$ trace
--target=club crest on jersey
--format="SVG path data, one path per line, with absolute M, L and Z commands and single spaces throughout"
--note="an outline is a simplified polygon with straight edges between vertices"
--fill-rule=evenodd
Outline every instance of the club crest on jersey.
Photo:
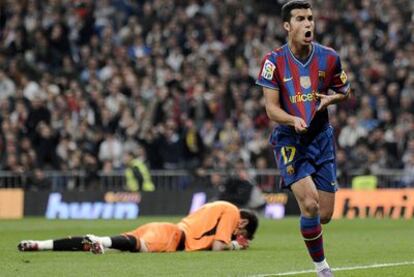
M 309 76 L 301 76 L 300 78 L 300 82 L 301 86 L 305 89 L 307 89 L 311 87 L 311 83 L 310 78 Z
M 347 80 L 347 76 L 345 72 L 343 70 L 340 75 L 340 78 L 343 84 L 345 84 Z
M 318 71 L 318 78 L 321 79 L 325 79 L 325 75 L 326 75 L 325 71 Z
M 273 78 L 273 74 L 276 67 L 275 64 L 268 60 L 266 60 L 263 67 L 262 73 L 262 77 L 268 80 L 272 80 Z

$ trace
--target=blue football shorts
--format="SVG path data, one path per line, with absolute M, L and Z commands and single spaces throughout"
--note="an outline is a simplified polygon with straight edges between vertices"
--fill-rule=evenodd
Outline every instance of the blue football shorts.
M 311 176 L 318 190 L 329 192 L 337 192 L 335 155 L 334 134 L 333 126 L 327 125 L 324 129 L 316 134 L 298 134 L 293 130 L 289 128 L 276 127 L 271 136 L 270 142 L 273 146 L 275 157 L 281 176 L 281 186 L 289 189 L 291 185 L 299 180 L 308 176 Z

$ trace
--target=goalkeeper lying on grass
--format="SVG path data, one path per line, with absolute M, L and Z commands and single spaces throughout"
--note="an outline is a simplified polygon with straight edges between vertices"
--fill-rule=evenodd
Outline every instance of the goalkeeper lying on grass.
M 209 250 L 217 251 L 246 249 L 253 237 L 258 225 L 258 218 L 254 213 L 248 210 L 239 209 L 231 203 L 223 201 L 219 201 L 206 204 L 199 209 L 181 220 L 178 224 L 159 222 L 151 223 L 143 225 L 132 231 L 111 237 L 107 236 L 101 237 L 93 235 L 88 235 L 81 237 L 72 237 L 54 240 L 45 240 L 41 241 L 29 240 L 21 241 L 18 245 L 19 251 L 35 251 L 42 250 L 65 251 L 90 251 L 96 254 L 103 254 L 107 248 L 133 252 L 163 252 L 186 251 Z

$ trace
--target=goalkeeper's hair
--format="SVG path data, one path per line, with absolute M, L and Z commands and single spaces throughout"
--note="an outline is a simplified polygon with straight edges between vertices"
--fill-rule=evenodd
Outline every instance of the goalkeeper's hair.
M 247 232 L 247 239 L 252 240 L 257 229 L 258 225 L 258 218 L 256 214 L 252 211 L 247 209 L 240 209 L 240 217 L 243 219 L 247 219 L 248 221 L 248 223 L 246 227 L 245 228 Z
M 312 7 L 310 3 L 308 1 L 304 0 L 292 0 L 294 1 L 289 1 L 282 6 L 281 14 L 283 22 L 290 22 L 291 16 L 292 18 L 291 11 L 294 9 L 311 9 Z

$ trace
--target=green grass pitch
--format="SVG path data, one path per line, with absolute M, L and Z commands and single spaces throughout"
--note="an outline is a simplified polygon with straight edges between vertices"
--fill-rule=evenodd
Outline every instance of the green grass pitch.
M 107 252 L 103 255 L 95 255 L 85 252 L 18 252 L 16 246 L 19 241 L 25 239 L 40 239 L 59 238 L 71 235 L 83 235 L 89 233 L 100 235 L 112 235 L 133 229 L 138 225 L 151 221 L 165 221 L 176 222 L 179 218 L 143 217 L 136 220 L 97 220 L 93 221 L 75 220 L 48 220 L 37 218 L 32 218 L 21 220 L 0 220 L 0 276 L 270 276 L 282 273 L 313 269 L 312 265 L 299 234 L 297 217 L 278 220 L 261 219 L 258 233 L 249 250 L 229 252 L 159 253 L 155 254 Z M 334 274 L 338 277 L 352 276 L 361 277 L 367 276 L 402 277 L 414 276 L 414 220 L 375 220 L 337 220 L 324 227 L 325 252 L 332 268 L 339 268 Z M 390 267 L 357 269 L 345 271 L 340 268 L 365 265 L 410 262 L 405 265 Z M 289 276 L 315 276 L 314 272 Z

